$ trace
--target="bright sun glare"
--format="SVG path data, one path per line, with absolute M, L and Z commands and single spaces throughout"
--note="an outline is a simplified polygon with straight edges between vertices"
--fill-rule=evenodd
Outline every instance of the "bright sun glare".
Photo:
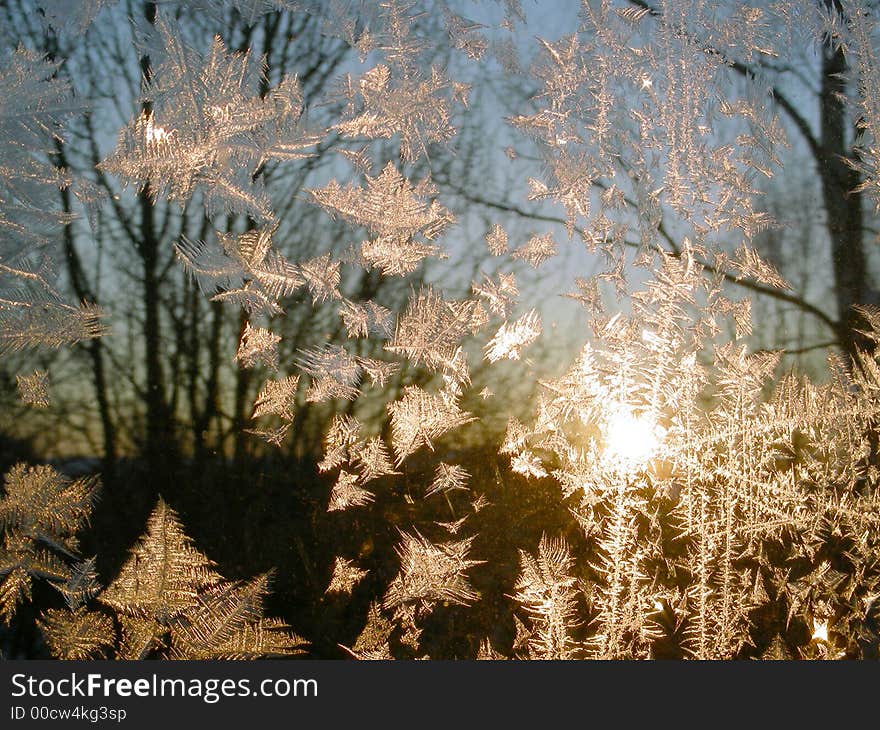
M 619 406 L 608 418 L 605 435 L 606 450 L 604 454 L 606 461 L 629 468 L 634 468 L 643 465 L 655 455 L 659 447 L 664 431 L 650 415 L 637 415 L 627 406 Z

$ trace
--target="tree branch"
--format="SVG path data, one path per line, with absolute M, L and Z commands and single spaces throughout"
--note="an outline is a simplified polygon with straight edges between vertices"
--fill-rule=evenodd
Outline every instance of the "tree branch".
M 752 280 L 719 269 L 707 261 L 695 259 L 707 272 L 721 276 L 724 280 L 750 291 L 797 306 L 798 308 L 820 320 L 839 337 L 841 324 L 828 314 L 798 295 L 768 286 Z M 469 202 L 489 208 L 511 213 L 525 219 L 564 225 L 568 222 L 560 217 L 530 212 L 516 205 L 494 201 L 457 189 L 455 193 Z M 656 245 L 657 251 L 680 256 L 681 250 L 661 222 L 658 231 L 669 245 L 671 250 Z M 586 231 L 576 225 L 574 229 L 583 240 L 587 239 Z M 640 245 L 633 241 L 625 241 L 626 246 L 636 248 Z

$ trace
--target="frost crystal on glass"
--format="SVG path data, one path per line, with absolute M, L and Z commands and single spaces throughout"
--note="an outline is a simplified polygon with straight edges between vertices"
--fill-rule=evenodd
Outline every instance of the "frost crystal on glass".
M 22 403 L 35 407 L 46 408 L 50 406 L 49 391 L 49 374 L 45 371 L 35 371 L 34 373 L 24 376 L 20 375 L 16 376 L 19 397 Z

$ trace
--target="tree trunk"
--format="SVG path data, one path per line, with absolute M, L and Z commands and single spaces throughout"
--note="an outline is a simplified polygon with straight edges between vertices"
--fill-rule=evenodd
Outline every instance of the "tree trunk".
M 103 346 L 100 338 L 94 338 L 83 344 L 92 363 L 93 383 L 100 421 L 102 426 L 103 458 L 102 472 L 105 486 L 113 482 L 116 473 L 117 455 L 115 424 L 111 415 L 103 353 Z M 72 224 L 66 224 L 63 236 L 65 253 L 68 263 L 71 284 L 77 297 L 80 301 L 97 304 L 96 298 L 87 285 L 81 261 L 75 246 Z M 67 214 L 72 210 L 69 188 L 61 190 L 62 208 Z M 57 146 L 60 167 L 65 165 L 63 151 L 59 142 Z
M 146 371 L 145 403 L 146 407 L 146 439 L 144 456 L 151 473 L 161 489 L 173 483 L 173 469 L 177 462 L 177 448 L 172 416 L 167 402 L 161 352 L 162 343 L 159 288 L 159 240 L 155 225 L 155 214 L 149 182 L 139 194 L 138 202 L 141 213 L 139 251 L 142 263 L 144 319 L 143 329 Z M 149 55 L 140 58 L 144 84 L 148 84 L 151 77 L 151 64 Z M 147 2 L 144 6 L 145 17 L 151 24 L 156 22 L 156 2 Z M 143 112 L 149 114 L 151 110 L 149 102 L 143 104 Z
M 847 78 L 848 64 L 845 54 L 829 40 L 823 52 L 820 104 L 820 131 L 821 159 L 817 160 L 827 218 L 826 224 L 830 240 L 836 302 L 840 327 L 839 337 L 843 348 L 850 356 L 858 350 L 873 349 L 867 339 L 858 331 L 864 327 L 864 320 L 852 306 L 869 303 L 874 298 L 870 284 L 864 242 L 863 217 L 863 195 L 855 189 L 861 184 L 860 173 L 846 162 L 855 155 L 847 133 L 851 123 L 846 107 Z M 825 0 L 826 6 L 840 11 L 840 4 L 834 0 Z

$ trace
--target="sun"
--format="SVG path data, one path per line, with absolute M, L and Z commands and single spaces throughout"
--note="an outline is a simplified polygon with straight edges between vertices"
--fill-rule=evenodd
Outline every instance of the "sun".
M 605 430 L 605 449 L 603 457 L 606 462 L 618 468 L 636 469 L 647 463 L 658 451 L 665 431 L 650 414 L 636 414 L 629 406 L 621 405 L 612 411 L 607 420 Z

